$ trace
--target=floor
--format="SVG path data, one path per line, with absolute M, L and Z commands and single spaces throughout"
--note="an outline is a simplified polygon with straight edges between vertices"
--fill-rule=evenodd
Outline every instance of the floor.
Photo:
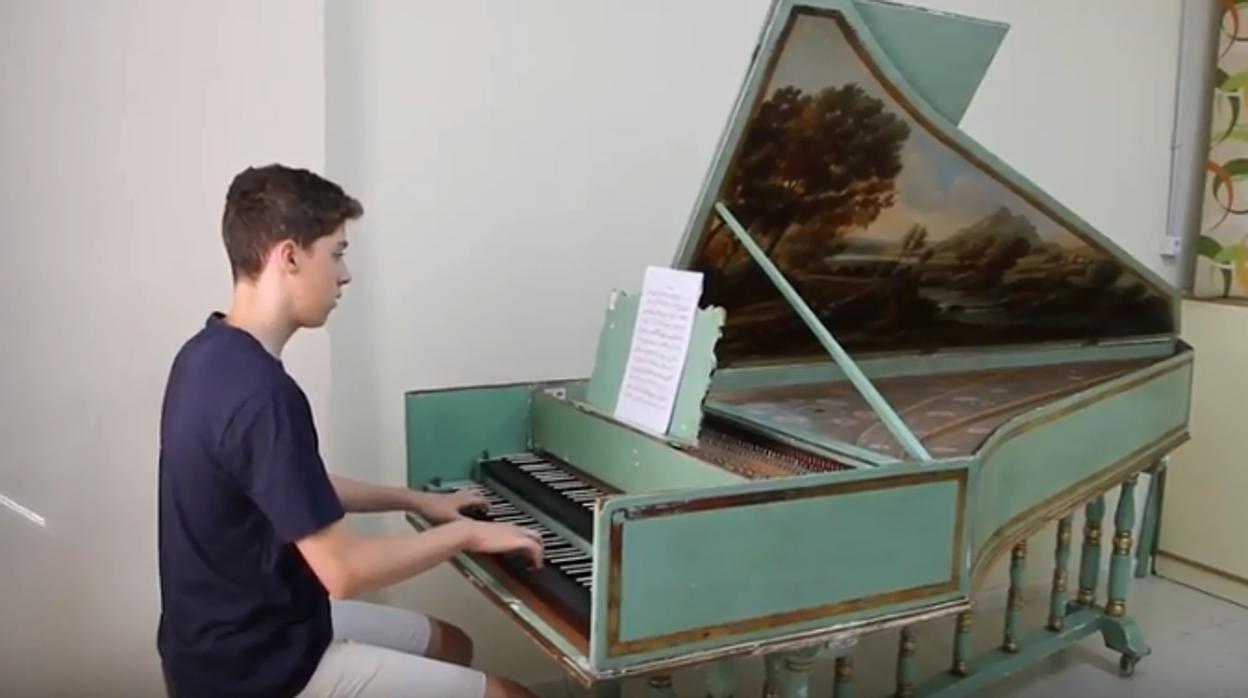
M 1139 664 L 1134 676 L 1124 679 L 1117 674 L 1117 655 L 1104 648 L 1096 635 L 1053 657 L 1044 664 L 1006 680 L 993 695 L 1014 698 L 1096 695 L 1108 698 L 1126 697 L 1157 698 L 1183 696 L 1206 698 L 1248 698 L 1248 610 L 1197 591 L 1156 577 L 1137 581 L 1131 587 L 1132 614 L 1138 619 L 1153 653 Z
M 1106 649 L 1096 634 L 985 690 L 981 695 L 997 698 L 1075 698 L 1083 695 L 1104 698 L 1248 698 L 1248 610 L 1161 578 L 1133 579 L 1128 612 L 1138 620 L 1153 653 L 1139 664 L 1133 677 L 1125 678 L 1118 674 L 1118 656 Z M 864 639 L 855 651 L 855 698 L 892 695 L 897 645 L 895 632 Z M 950 656 L 953 622 L 949 620 L 930 623 L 916 632 L 921 676 L 926 677 L 945 670 Z M 973 639 L 977 650 L 984 651 L 1000 643 L 1001 611 L 976 613 Z M 760 661 L 740 662 L 738 696 L 761 696 Z M 1041 627 L 1047 610 L 1045 589 L 1029 590 L 1025 613 L 1027 629 Z M 692 670 L 675 677 L 679 696 L 703 697 L 700 671 Z M 814 672 L 811 696 L 831 697 L 831 662 L 821 662 Z M 548 698 L 570 698 L 585 695 L 565 684 L 541 691 Z M 625 697 L 646 695 L 640 686 L 630 685 L 625 691 Z

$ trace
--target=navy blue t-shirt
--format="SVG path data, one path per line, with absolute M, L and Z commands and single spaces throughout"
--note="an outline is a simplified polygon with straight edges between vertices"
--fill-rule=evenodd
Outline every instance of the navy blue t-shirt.
M 210 696 L 219 698 L 290 696 L 303 689 L 332 637 L 328 594 L 292 543 L 339 520 L 344 514 L 319 454 L 318 439 L 307 397 L 278 360 L 250 334 L 229 324 L 216 312 L 181 349 L 173 362 L 163 405 L 160 430 L 158 546 L 162 607 L 157 643 L 167 676 L 179 698 Z

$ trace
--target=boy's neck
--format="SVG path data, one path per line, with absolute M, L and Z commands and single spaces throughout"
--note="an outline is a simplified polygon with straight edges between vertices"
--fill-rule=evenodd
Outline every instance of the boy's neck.
M 231 306 L 225 318 L 226 323 L 250 333 L 274 357 L 279 358 L 285 345 L 297 328 L 286 309 L 286 306 L 278 294 L 270 292 L 253 282 L 244 280 L 235 283 Z

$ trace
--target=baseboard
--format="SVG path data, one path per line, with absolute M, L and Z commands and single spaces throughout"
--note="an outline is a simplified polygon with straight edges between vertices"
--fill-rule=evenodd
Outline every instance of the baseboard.
M 1241 606 L 1248 607 L 1248 580 L 1189 559 L 1159 550 L 1155 557 L 1156 571 L 1158 576 Z

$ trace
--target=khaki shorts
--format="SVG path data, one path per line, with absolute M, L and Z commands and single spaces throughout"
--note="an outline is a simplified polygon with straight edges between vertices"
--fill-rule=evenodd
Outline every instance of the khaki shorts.
M 298 696 L 303 698 L 483 698 L 486 686 L 486 677 L 480 671 L 424 657 L 431 635 L 431 622 L 426 616 L 403 609 L 353 601 L 336 602 L 332 607 L 334 638 L 305 689 Z

